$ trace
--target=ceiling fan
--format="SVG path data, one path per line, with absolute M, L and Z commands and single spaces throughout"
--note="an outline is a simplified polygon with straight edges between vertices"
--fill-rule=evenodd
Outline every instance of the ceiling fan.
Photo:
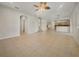
M 37 8 L 36 11 L 41 10 L 47 10 L 51 8 L 49 7 L 47 2 L 41 2 L 38 4 L 33 6 Z

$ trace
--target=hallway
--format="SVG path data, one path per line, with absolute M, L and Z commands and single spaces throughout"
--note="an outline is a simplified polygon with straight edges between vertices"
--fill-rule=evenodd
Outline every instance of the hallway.
M 52 56 L 57 57 L 55 56 L 60 57 L 67 57 L 65 56 L 72 57 L 79 56 L 79 48 L 78 44 L 74 41 L 73 37 L 59 33 L 53 31 L 50 31 L 46 32 L 42 32 L 36 33 L 29 35 L 27 35 L 25 34 L 19 37 L 12 38 L 8 39 L 0 40 L 0 56 L 18 56 L 16 57 L 23 56 L 34 56 L 35 57 L 40 56 L 43 57 L 41 56 L 46 57 Z

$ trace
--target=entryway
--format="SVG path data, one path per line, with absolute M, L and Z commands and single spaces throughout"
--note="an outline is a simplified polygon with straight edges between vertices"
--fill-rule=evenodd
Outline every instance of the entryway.
M 27 20 L 26 22 L 27 18 L 27 17 L 23 15 L 21 15 L 20 18 L 20 35 L 25 34 L 23 33 L 27 33 Z

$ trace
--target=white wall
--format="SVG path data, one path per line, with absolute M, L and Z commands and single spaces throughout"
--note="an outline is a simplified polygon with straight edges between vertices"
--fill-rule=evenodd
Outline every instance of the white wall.
M 28 27 L 28 34 L 30 34 L 34 33 L 38 31 L 39 22 L 38 18 L 31 16 L 28 15 L 27 17 L 28 17 L 27 21 L 28 25 L 27 29 Z
M 31 34 L 37 32 L 38 32 L 39 20 L 39 19 L 35 17 L 30 15 L 24 14 L 18 11 L 7 7 L 1 6 L 0 7 L 0 39 L 8 38 L 18 36 L 20 36 L 20 16 L 23 15 L 27 16 L 26 23 L 28 24 L 24 25 L 28 27 L 26 27 L 26 31 L 29 31 L 26 33 Z M 44 20 L 42 20 L 42 27 L 41 27 L 44 32 L 46 29 L 46 21 Z
M 20 16 L 24 14 L 13 9 L 1 6 L 0 7 L 0 39 L 11 37 L 18 36 L 20 35 Z M 27 15 L 27 19 L 26 24 L 27 22 L 26 26 L 28 27 L 26 27 L 28 31 L 28 34 L 30 34 L 34 33 L 38 31 L 39 21 L 39 19 L 33 16 L 32 16 L 25 14 L 26 17 Z M 78 20 L 77 22 L 79 25 L 79 20 L 78 19 L 79 15 L 79 11 L 78 13 L 79 8 L 77 5 L 78 8 L 75 9 L 78 11 L 74 11 L 74 12 L 71 18 L 72 19 L 72 23 L 70 24 L 72 24 L 71 28 L 74 28 L 70 31 L 73 33 L 75 33 L 75 31 L 76 23 L 74 19 L 78 18 L 76 19 Z M 47 28 L 46 27 L 47 23 L 46 25 L 47 21 L 43 19 L 42 22 L 42 27 L 41 27 L 44 32 Z M 75 26 L 74 24 L 75 22 Z M 76 15 L 77 15 L 77 16 L 76 17 Z
M 46 25 L 47 27 L 47 20 L 42 19 L 42 26 L 41 27 L 42 31 L 46 31 L 47 29 Z
M 19 31 L 20 27 L 20 23 L 19 25 L 20 21 L 20 15 L 23 14 L 15 10 L 9 8 L 3 7 L 5 6 L 0 6 L 0 39 L 11 37 L 18 36 L 20 35 L 20 29 Z
M 20 36 L 20 16 L 24 14 L 13 9 L 2 6 L 0 6 L 0 39 L 8 38 L 18 36 Z M 25 14 L 23 15 L 27 16 L 26 23 L 25 21 L 26 25 L 24 25 L 28 27 L 26 27 L 26 31 L 29 31 L 26 33 L 30 34 L 34 33 L 38 31 L 39 20 L 35 17 Z
M 79 43 L 79 29 L 78 28 L 79 24 L 78 26 L 79 22 L 79 3 L 74 10 L 73 14 L 71 15 L 72 27 L 71 25 L 72 29 L 72 34 L 74 37 L 76 42 Z

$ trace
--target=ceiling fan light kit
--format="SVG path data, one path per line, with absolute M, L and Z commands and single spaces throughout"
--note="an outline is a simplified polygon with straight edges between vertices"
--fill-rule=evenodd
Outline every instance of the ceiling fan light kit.
M 47 3 L 48 2 L 40 2 L 39 4 L 35 5 L 33 5 L 37 8 L 36 11 L 41 10 L 46 10 L 50 9 L 50 8 Z

